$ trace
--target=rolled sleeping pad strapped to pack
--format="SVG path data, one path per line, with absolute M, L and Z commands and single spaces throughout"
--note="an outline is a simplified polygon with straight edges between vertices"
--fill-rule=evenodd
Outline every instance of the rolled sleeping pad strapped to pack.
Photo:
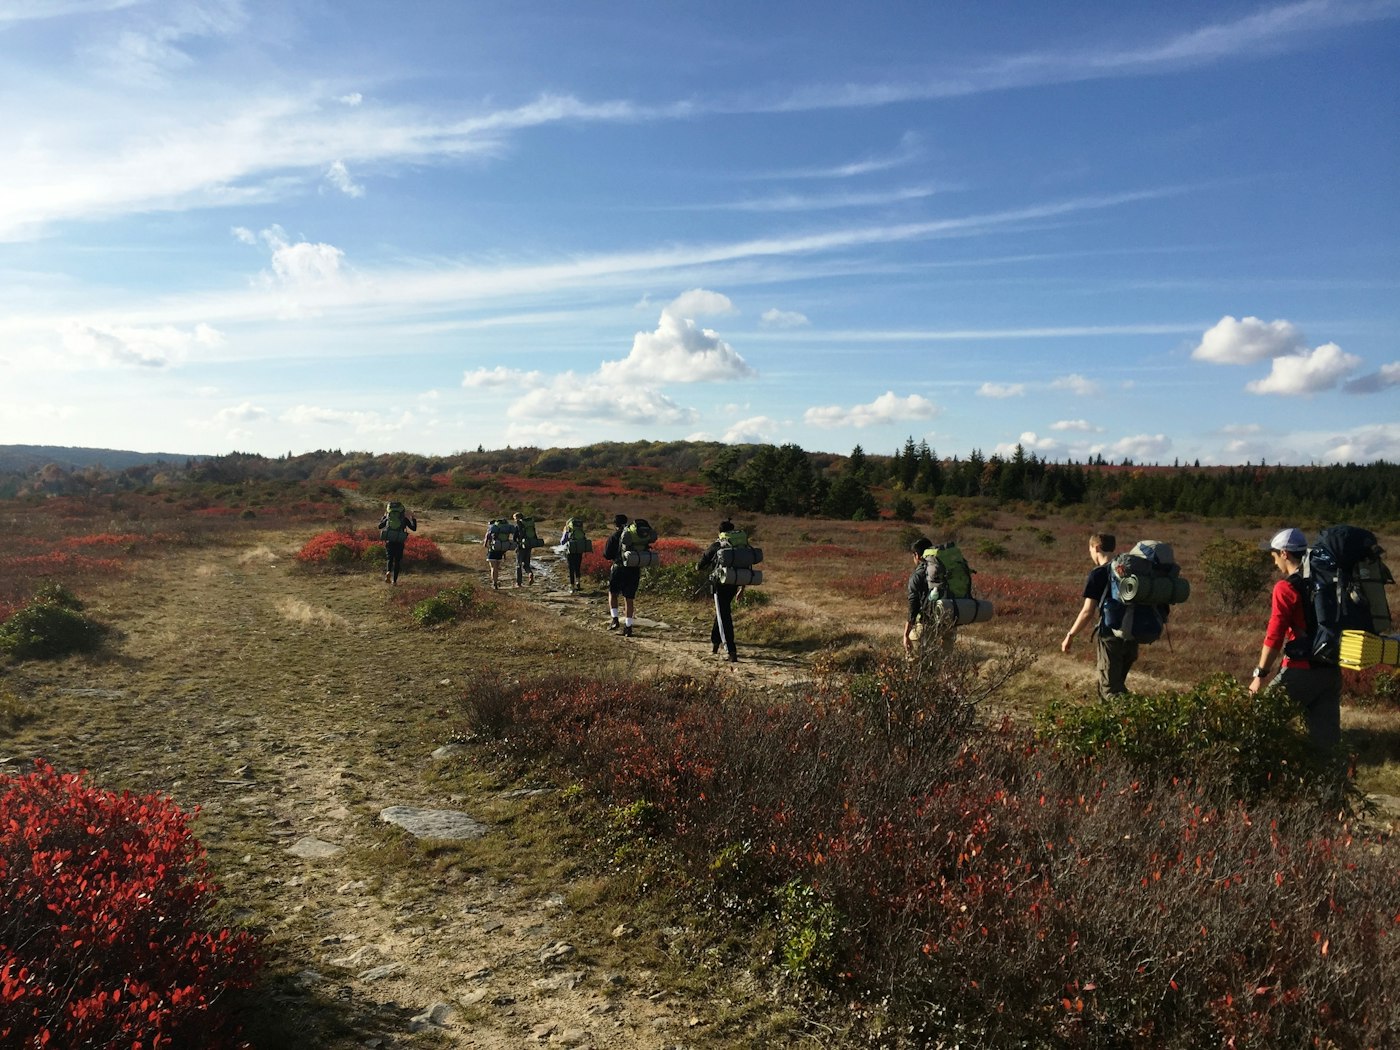
M 1400 666 L 1400 636 L 1384 636 L 1360 630 L 1348 629 L 1341 633 L 1339 648 L 1339 665 L 1350 670 L 1365 670 L 1375 665 Z
M 710 578 L 715 584 L 746 586 L 761 586 L 763 579 L 763 575 L 761 570 L 745 567 L 730 567 L 720 566 L 713 571 Z
M 625 567 L 646 568 L 660 566 L 660 554 L 651 550 L 633 549 L 625 549 L 622 553 L 621 564 Z
M 1120 578 L 1118 582 L 1120 600 L 1126 604 L 1162 605 L 1183 603 L 1189 599 L 1190 589 L 1189 580 L 1179 576 L 1151 576 L 1130 574 Z
M 716 561 L 722 568 L 751 568 L 763 561 L 763 554 L 760 548 L 746 546 L 742 547 L 720 547 L 716 553 Z
M 994 614 L 994 608 L 991 602 L 974 598 L 944 598 L 930 603 L 939 618 L 946 618 L 959 625 L 978 623 L 990 620 Z

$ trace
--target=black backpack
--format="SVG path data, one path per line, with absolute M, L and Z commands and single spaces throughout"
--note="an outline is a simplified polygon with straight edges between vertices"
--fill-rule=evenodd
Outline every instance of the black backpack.
M 1341 525 L 1323 529 L 1315 544 L 1305 551 L 1300 570 L 1287 579 L 1302 599 L 1307 636 L 1286 643 L 1285 656 L 1320 666 L 1337 666 L 1342 632 L 1349 629 L 1388 635 L 1392 625 L 1384 587 L 1395 580 L 1380 556 L 1384 553 L 1373 533 L 1358 527 Z

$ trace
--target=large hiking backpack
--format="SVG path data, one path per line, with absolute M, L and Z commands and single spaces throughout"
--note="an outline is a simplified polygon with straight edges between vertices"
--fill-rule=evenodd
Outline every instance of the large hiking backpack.
M 571 518 L 565 523 L 569 533 L 567 548 L 568 553 L 575 554 L 587 553 L 592 551 L 592 541 L 586 535 L 582 522 L 577 518 Z
M 1359 630 L 1381 635 L 1391 632 L 1391 617 L 1384 587 L 1395 580 L 1380 556 L 1384 553 L 1372 531 L 1342 524 L 1321 530 L 1316 543 L 1303 554 L 1301 570 L 1288 579 L 1302 600 L 1308 637 L 1286 643 L 1284 655 L 1322 666 L 1335 666 L 1339 662 L 1341 633 L 1346 630 Z
M 720 533 L 718 539 L 719 544 L 710 578 L 712 583 L 726 585 L 757 586 L 763 583 L 762 571 L 753 567 L 763 561 L 763 550 L 750 544 L 746 533 L 742 529 Z
M 486 539 L 491 553 L 504 553 L 514 548 L 514 542 L 516 535 L 516 527 L 512 522 L 505 520 L 492 520 L 486 533 Z
M 972 583 L 973 572 L 957 544 L 952 541 L 926 549 L 923 554 L 929 586 L 926 602 L 929 619 L 936 624 L 969 624 L 986 621 L 993 616 L 994 609 L 991 603 L 974 597 Z
M 385 527 L 380 530 L 380 540 L 387 542 L 406 542 L 408 535 L 406 524 L 407 520 L 407 509 L 403 503 L 397 500 L 389 502 L 386 506 L 386 520 Z
M 1102 628 L 1112 636 L 1145 644 L 1152 644 L 1163 634 L 1171 606 L 1188 600 L 1190 593 L 1189 581 L 1182 577 L 1171 546 L 1161 541 L 1145 540 L 1137 543 L 1128 552 L 1115 556 L 1108 564 L 1108 581 L 1100 606 Z
M 650 544 L 657 541 L 658 535 L 655 529 L 645 519 L 637 518 L 624 527 L 620 540 L 621 554 L 621 564 L 626 567 L 645 568 L 658 566 L 660 562 L 660 554 L 649 550 Z
M 516 527 L 517 531 L 517 537 L 524 541 L 520 545 L 527 549 L 543 546 L 543 542 L 538 536 L 534 519 L 527 516 L 523 516 Z

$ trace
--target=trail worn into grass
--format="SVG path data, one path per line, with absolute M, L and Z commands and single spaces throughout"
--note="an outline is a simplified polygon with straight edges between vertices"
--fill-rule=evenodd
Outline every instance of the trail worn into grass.
M 416 628 L 392 604 L 379 574 L 327 575 L 301 571 L 292 556 L 303 535 L 266 534 L 242 546 L 171 550 L 129 579 L 106 587 L 89 610 L 117 630 L 104 657 L 22 665 L 5 673 L 8 687 L 34 705 L 37 716 L 0 741 L 1 768 L 16 773 L 41 756 L 62 770 L 85 769 L 101 787 L 165 793 L 201 813 L 197 827 L 237 921 L 268 930 L 275 972 L 256 1008 L 265 1045 L 327 1046 L 408 1045 L 498 1048 L 543 1045 L 630 1047 L 733 1045 L 763 1040 L 762 1004 L 692 998 L 658 977 L 670 931 L 597 926 L 609 912 L 589 906 L 603 891 L 582 842 L 559 857 L 558 845 L 578 836 L 545 786 L 496 783 L 461 754 L 432 753 L 451 743 L 465 676 L 486 668 L 505 676 L 575 668 L 710 667 L 707 644 L 643 626 L 631 640 L 606 632 L 606 599 L 552 594 L 547 572 L 532 589 L 498 591 L 494 616 L 434 633 Z M 460 844 L 413 839 L 379 818 L 392 805 L 464 812 L 486 825 L 485 837 Z M 734 669 L 763 685 L 791 678 L 793 662 L 759 656 Z M 448 550 L 470 567 L 433 577 L 443 586 L 481 577 L 474 549 Z

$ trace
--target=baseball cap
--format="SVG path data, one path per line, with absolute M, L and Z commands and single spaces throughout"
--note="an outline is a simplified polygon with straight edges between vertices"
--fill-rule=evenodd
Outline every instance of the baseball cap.
M 1260 550 L 1269 550 L 1299 552 L 1306 550 L 1307 542 L 1304 534 L 1299 528 L 1286 528 L 1279 531 L 1266 543 L 1260 543 Z

